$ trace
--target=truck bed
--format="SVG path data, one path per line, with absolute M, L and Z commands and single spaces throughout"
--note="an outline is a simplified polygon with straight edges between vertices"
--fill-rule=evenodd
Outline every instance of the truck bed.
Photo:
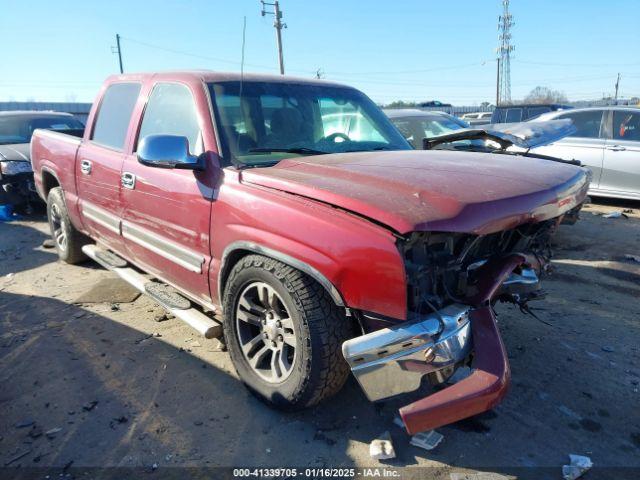
M 71 130 L 64 132 L 38 129 L 33 132 L 31 143 L 31 160 L 35 183 L 39 195 L 46 201 L 49 179 L 54 178 L 58 184 L 63 186 L 68 209 L 72 220 L 77 219 L 77 192 L 75 174 L 77 152 L 82 141 L 84 130 Z

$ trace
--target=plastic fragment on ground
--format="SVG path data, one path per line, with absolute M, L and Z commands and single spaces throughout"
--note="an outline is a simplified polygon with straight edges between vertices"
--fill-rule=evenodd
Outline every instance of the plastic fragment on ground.
M 373 440 L 370 444 L 369 452 L 371 458 L 378 460 L 392 459 L 396 457 L 394 448 L 391 439 L 391 437 L 388 431 L 386 431 L 377 438 Z
M 562 466 L 562 473 L 565 480 L 575 480 L 582 476 L 586 472 L 593 466 L 593 464 L 590 458 L 585 456 L 570 454 L 569 456 L 570 460 L 570 464 Z
M 421 432 L 413 436 L 410 441 L 411 445 L 427 450 L 432 450 L 437 447 L 444 437 L 443 435 L 434 430 L 425 432 Z

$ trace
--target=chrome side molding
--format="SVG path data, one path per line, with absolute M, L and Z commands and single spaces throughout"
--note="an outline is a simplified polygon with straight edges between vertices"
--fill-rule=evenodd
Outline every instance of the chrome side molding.
M 202 266 L 205 260 L 204 256 L 198 253 L 185 248 L 178 244 L 168 240 L 148 230 L 133 224 L 125 220 L 122 223 L 122 233 L 123 237 L 137 244 L 194 273 L 202 273 Z

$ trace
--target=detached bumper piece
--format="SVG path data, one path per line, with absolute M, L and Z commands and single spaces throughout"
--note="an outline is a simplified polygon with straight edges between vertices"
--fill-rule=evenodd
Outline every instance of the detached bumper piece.
M 473 309 L 467 305 L 453 304 L 422 320 L 384 329 L 343 342 L 343 353 L 355 376 L 370 401 L 382 400 L 418 389 L 424 376 L 432 375 L 441 382 L 457 365 L 468 357 L 473 348 L 475 352 L 471 375 L 455 384 L 400 409 L 400 413 L 408 433 L 412 435 L 463 419 L 490 409 L 499 403 L 506 393 L 510 378 L 510 372 L 506 352 L 490 306 Z
M 475 348 L 475 353 L 471 375 L 453 385 L 400 409 L 400 413 L 408 433 L 413 435 L 419 432 L 433 429 L 490 410 L 500 402 L 507 392 L 510 380 L 510 371 L 506 351 L 498 330 L 491 307 L 483 307 L 471 312 L 471 325 Z
M 344 342 L 342 348 L 343 354 L 356 378 L 370 401 L 383 400 L 397 395 L 414 391 L 418 389 L 424 376 L 431 373 L 437 376 L 439 372 L 450 370 L 469 355 L 472 347 L 469 313 L 470 307 L 458 304 L 453 304 L 420 320 L 390 328 L 385 328 Z

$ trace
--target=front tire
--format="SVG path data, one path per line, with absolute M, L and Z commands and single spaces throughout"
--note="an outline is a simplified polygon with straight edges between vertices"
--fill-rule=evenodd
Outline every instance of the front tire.
M 258 255 L 250 255 L 243 258 L 233 267 L 228 279 L 223 299 L 224 332 L 231 358 L 238 374 L 247 387 L 261 399 L 281 409 L 292 410 L 312 406 L 338 392 L 348 377 L 349 369 L 341 353 L 341 343 L 354 335 L 352 323 L 339 309 L 323 287 L 302 272 L 273 259 Z
M 89 239 L 75 228 L 70 221 L 64 198 L 64 194 L 61 187 L 54 187 L 49 192 L 47 199 L 47 215 L 51 233 L 59 258 L 65 262 L 71 264 L 75 264 L 87 260 L 86 256 L 82 251 L 82 246 L 89 243 Z

